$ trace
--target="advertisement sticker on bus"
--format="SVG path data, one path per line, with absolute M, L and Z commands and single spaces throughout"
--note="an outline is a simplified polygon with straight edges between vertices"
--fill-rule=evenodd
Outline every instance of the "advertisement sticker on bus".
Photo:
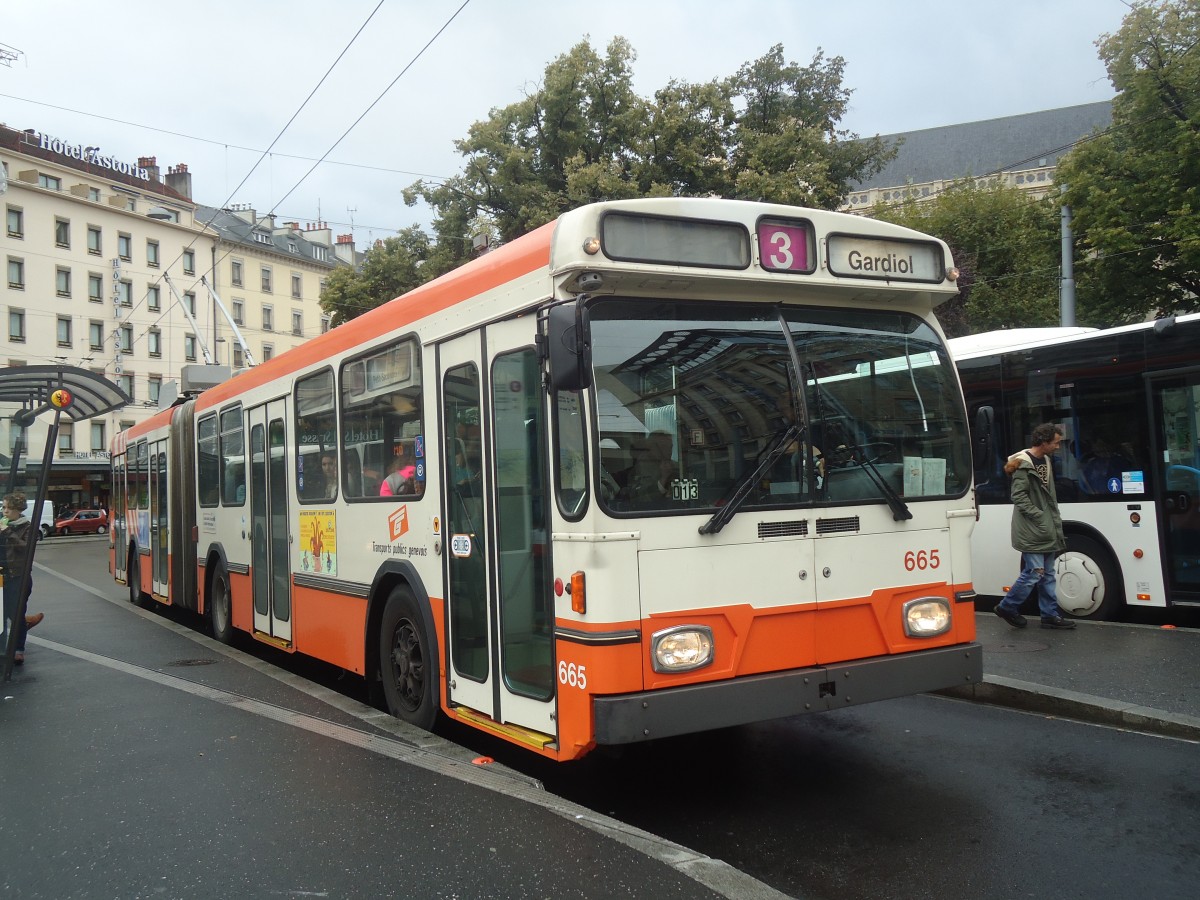
M 337 575 L 336 514 L 334 510 L 322 510 L 306 511 L 301 510 L 300 514 L 299 529 L 301 552 L 301 570 L 306 573 L 325 575 L 333 577 Z

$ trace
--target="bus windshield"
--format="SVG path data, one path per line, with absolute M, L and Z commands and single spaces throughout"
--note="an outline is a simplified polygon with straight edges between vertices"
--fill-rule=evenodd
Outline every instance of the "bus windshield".
M 938 334 L 920 318 L 900 311 L 615 299 L 597 300 L 590 308 L 599 466 L 599 500 L 614 515 L 697 511 L 720 508 L 736 496 L 741 509 L 870 502 L 904 503 L 913 499 L 960 496 L 970 484 L 970 461 L 963 441 L 966 426 L 953 365 Z M 780 320 L 787 323 L 796 352 L 794 358 Z

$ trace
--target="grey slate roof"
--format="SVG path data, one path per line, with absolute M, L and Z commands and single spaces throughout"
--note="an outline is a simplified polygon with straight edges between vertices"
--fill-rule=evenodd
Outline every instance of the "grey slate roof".
M 312 243 L 299 234 L 287 235 L 273 233 L 272 227 L 274 220 L 268 217 L 257 230 L 244 219 L 231 211 L 197 204 L 195 215 L 197 222 L 207 222 L 220 233 L 223 240 L 238 243 L 261 250 L 271 250 L 279 254 L 332 269 L 336 266 L 333 251 L 326 248 L 326 259 L 321 259 L 314 256 Z M 270 243 L 264 243 L 254 239 L 255 232 L 270 237 Z M 296 251 L 290 250 L 294 243 Z
M 881 136 L 891 144 L 903 138 L 897 157 L 879 173 L 853 187 L 857 190 L 900 186 L 910 182 L 916 184 L 969 176 L 981 176 L 1000 170 L 1016 170 L 1055 165 L 1058 159 L 1077 140 L 1111 125 L 1111 100 L 1088 104 Z

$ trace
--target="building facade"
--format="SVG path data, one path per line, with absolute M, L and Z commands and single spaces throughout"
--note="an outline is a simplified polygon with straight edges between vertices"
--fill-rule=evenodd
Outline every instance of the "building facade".
M 328 228 L 258 218 L 251 209 L 220 210 L 193 201 L 190 171 L 182 164 L 161 173 L 153 156 L 130 161 L 105 156 L 99 148 L 30 130 L 20 131 L 0 125 L 0 203 L 5 215 L 2 253 L 6 272 L 2 301 L 5 324 L 0 362 L 7 366 L 64 364 L 104 375 L 133 399 L 118 413 L 61 428 L 51 470 L 51 501 L 57 506 L 108 505 L 108 443 L 114 433 L 147 417 L 175 396 L 182 367 L 211 361 L 236 371 L 297 345 L 329 327 L 318 301 L 327 274 L 337 265 L 355 262 L 352 238 L 340 235 L 336 244 Z M 26 466 L 14 485 L 34 484 L 45 446 L 45 428 L 36 425 L 27 433 Z M 0 452 L 11 453 L 16 436 L 10 409 L 0 409 Z M 213 296 L 214 292 L 237 322 L 250 353 L 244 352 Z
M 1079 141 L 1111 125 L 1111 101 L 1101 102 L 881 136 L 890 145 L 899 145 L 896 157 L 880 172 L 854 185 L 842 211 L 868 214 L 875 205 L 927 199 L 951 187 L 958 180 L 970 177 L 1017 187 L 1040 199 L 1055 190 L 1053 177 L 1058 159 Z

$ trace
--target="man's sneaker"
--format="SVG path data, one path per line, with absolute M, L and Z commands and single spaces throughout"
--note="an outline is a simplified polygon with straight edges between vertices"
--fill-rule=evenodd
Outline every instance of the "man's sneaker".
M 997 605 L 994 609 L 995 614 L 1014 628 L 1022 629 L 1027 626 L 1027 620 L 1019 614 L 1009 612 Z
M 1048 629 L 1059 629 L 1068 630 L 1076 628 L 1076 623 L 1061 616 L 1056 616 L 1052 617 L 1043 617 L 1041 620 L 1041 627 Z

